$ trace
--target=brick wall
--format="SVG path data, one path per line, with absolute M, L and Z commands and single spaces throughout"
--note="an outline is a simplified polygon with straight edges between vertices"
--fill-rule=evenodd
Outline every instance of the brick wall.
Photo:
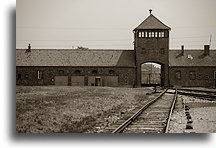
M 215 87 L 215 83 L 214 74 L 216 70 L 215 67 L 170 67 L 169 69 L 170 85 L 173 86 L 193 87 L 211 87 L 209 88 Z M 176 73 L 180 73 L 180 80 L 179 77 Z
M 68 85 L 71 85 L 71 76 L 85 76 L 85 85 L 88 85 L 88 76 L 118 76 L 118 85 L 121 86 L 129 87 L 133 87 L 135 79 L 135 70 L 134 68 L 122 67 L 35 67 L 37 66 L 32 67 L 18 66 L 16 68 L 16 84 L 19 85 L 54 85 L 54 77 L 60 75 L 64 76 L 68 76 Z M 38 80 L 38 71 L 42 71 L 42 78 Z M 97 71 L 97 73 L 92 73 L 93 70 Z M 78 69 L 80 73 L 75 73 Z M 21 79 L 20 77 L 21 74 Z
M 161 78 L 162 86 L 168 86 L 169 84 L 168 79 L 169 79 L 168 75 L 169 75 L 168 71 L 169 63 L 169 39 L 168 37 L 164 38 L 140 38 L 135 35 L 135 47 L 136 57 L 137 75 L 137 86 L 140 87 L 141 83 L 141 64 L 148 62 L 153 62 L 159 64 L 161 64 Z

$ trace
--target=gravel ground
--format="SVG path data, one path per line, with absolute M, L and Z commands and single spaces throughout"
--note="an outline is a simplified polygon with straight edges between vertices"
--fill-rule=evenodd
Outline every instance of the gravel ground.
M 214 101 L 208 101 L 186 96 L 179 95 L 178 98 L 176 106 L 173 114 L 171 120 L 169 128 L 169 133 L 214 133 L 216 132 L 215 128 L 216 122 L 215 116 L 216 112 L 216 102 Z M 187 108 L 190 110 L 187 110 L 187 116 L 186 113 L 185 108 Z
M 60 133 L 64 132 L 77 133 L 96 133 L 103 132 L 103 130 L 111 124 L 115 122 L 125 114 L 130 111 L 134 109 L 148 99 L 148 95 L 145 94 L 153 91 L 149 88 L 120 88 L 98 87 L 74 87 L 66 86 L 62 87 L 52 86 L 16 86 L 16 131 L 19 133 Z

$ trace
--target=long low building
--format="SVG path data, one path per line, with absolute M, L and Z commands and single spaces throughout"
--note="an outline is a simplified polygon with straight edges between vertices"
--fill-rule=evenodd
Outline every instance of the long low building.
M 84 86 L 120 86 L 133 87 L 134 83 L 135 65 L 134 58 L 134 54 L 133 50 L 83 50 L 55 49 L 32 49 L 31 51 L 19 49 L 16 51 L 17 81 L 17 85 L 61 85 Z
M 182 86 L 191 87 L 189 86 L 198 87 L 215 87 L 216 69 L 216 60 L 215 62 L 216 51 L 214 50 L 209 50 L 209 45 L 205 46 L 204 50 L 186 50 L 182 49 L 181 51 L 177 50 L 173 50 L 170 52 L 169 59 L 170 63 L 169 70 L 169 75 L 170 85 L 173 86 Z
M 108 86 L 135 87 L 136 69 L 133 50 L 92 50 L 50 49 L 33 49 L 29 52 L 23 49 L 16 49 L 16 81 L 17 85 L 60 85 L 83 86 Z M 194 86 L 215 87 L 216 68 L 215 61 L 216 50 L 210 50 L 209 54 L 205 55 L 204 50 L 169 50 L 169 86 Z
M 99 86 L 122 87 L 141 87 L 142 83 L 141 78 L 142 76 L 141 65 L 150 62 L 160 64 L 161 68 L 160 79 L 160 85 L 166 87 L 171 86 L 194 87 L 215 87 L 216 67 L 215 58 L 216 50 L 210 50 L 210 45 L 205 45 L 203 49 L 191 50 L 185 50 L 183 46 L 178 50 L 173 50 L 169 49 L 169 32 L 171 29 L 150 13 L 150 15 L 137 27 L 133 30 L 134 36 L 134 50 L 121 50 L 117 49 L 113 50 L 103 49 L 41 49 L 34 49 L 30 46 L 26 49 L 16 49 L 16 85 L 58 85 L 81 86 Z M 150 72 L 149 78 L 150 80 L 151 73 Z

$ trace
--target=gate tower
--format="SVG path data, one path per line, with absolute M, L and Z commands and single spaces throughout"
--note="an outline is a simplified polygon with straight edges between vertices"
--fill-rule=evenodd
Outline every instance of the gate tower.
M 137 27 L 133 30 L 134 36 L 134 49 L 135 53 L 136 69 L 136 87 L 141 87 L 141 65 L 145 63 L 150 62 L 156 63 L 161 65 L 161 85 L 166 87 L 169 86 L 169 73 L 168 69 L 169 65 L 169 31 L 172 29 L 164 24 L 152 14 L 152 10 L 148 10 L 150 11 L 150 15 Z

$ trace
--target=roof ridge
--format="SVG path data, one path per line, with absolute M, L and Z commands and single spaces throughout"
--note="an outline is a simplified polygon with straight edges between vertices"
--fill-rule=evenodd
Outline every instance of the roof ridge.
M 83 49 L 85 50 L 81 49 L 30 49 L 33 50 L 62 50 L 63 52 L 63 50 L 78 51 L 134 51 L 134 49 Z M 27 50 L 25 49 L 15 49 L 18 50 Z
M 168 30 L 172 29 L 166 25 L 162 22 L 156 17 L 152 14 L 150 14 L 147 18 L 138 25 L 134 30 L 139 29 L 170 29 Z M 154 22 L 152 22 L 152 19 L 150 23 L 149 21 L 152 17 Z M 154 21 L 155 20 L 157 21 Z
M 171 29 L 171 28 L 166 25 L 160 20 L 152 14 L 149 15 L 151 15 L 161 23 L 168 28 Z

